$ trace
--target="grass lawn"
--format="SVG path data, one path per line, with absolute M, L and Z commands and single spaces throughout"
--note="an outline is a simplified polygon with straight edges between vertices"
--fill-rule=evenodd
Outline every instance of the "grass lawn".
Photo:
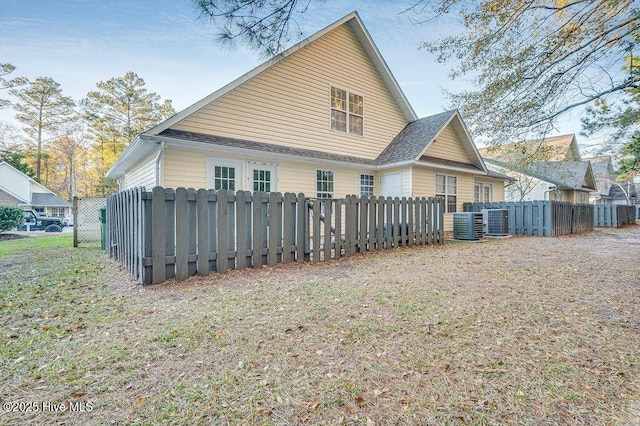
M 0 411 L 0 424 L 360 424 L 364 425 L 403 424 L 640 424 L 640 225 L 561 238 L 521 238 L 393 250 L 322 264 L 306 264 L 238 271 L 142 288 L 97 248 L 72 248 L 70 235 L 0 241 L 0 399 L 5 410 Z

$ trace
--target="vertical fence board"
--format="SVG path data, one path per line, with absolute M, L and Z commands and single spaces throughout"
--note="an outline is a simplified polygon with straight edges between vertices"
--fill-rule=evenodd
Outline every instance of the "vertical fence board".
M 218 240 L 217 248 L 218 247 L 217 271 L 223 273 L 227 271 L 229 267 L 228 258 L 229 234 L 228 231 L 228 195 L 227 191 L 222 190 L 217 192 L 217 199 L 218 213 L 217 218 Z
M 308 242 L 308 237 L 306 233 L 308 228 L 307 224 L 308 214 L 306 198 L 304 194 L 300 193 L 297 197 L 296 207 L 296 262 L 304 262 L 306 253 L 305 253 Z
M 207 191 L 204 189 L 198 189 L 196 196 L 197 214 L 197 237 L 199 250 L 197 264 L 197 273 L 203 275 L 210 273 L 209 264 L 209 231 L 208 210 Z
M 263 238 L 262 229 L 263 219 L 262 208 L 262 192 L 255 192 L 253 195 L 253 224 L 252 247 L 252 264 L 253 268 L 259 268 L 263 265 L 262 258 L 262 248 L 264 243 Z
M 313 262 L 320 262 L 320 226 L 321 204 L 320 200 L 315 199 L 312 203 L 312 216 L 313 220 L 312 241 Z
M 247 199 L 251 195 L 245 191 L 238 191 L 236 194 L 236 248 L 237 252 L 236 261 L 237 269 L 243 269 L 247 267 L 247 255 L 246 257 L 248 235 L 250 230 L 247 226 L 246 209 Z
M 176 253 L 175 274 L 177 280 L 184 280 L 189 276 L 188 272 L 188 240 L 187 207 L 187 194 L 185 188 L 177 188 L 175 193 L 176 227 L 175 233 L 176 233 L 175 249 Z
M 331 237 L 332 233 L 331 230 L 332 212 L 333 200 L 322 200 L 324 207 L 324 227 L 323 256 L 323 260 L 327 261 L 331 260 Z
M 294 238 L 295 229 L 294 210 L 293 204 L 295 195 L 291 193 L 285 193 L 283 200 L 283 241 L 282 262 L 286 264 L 291 262 L 292 256 L 292 249 Z
M 280 244 L 280 225 L 282 221 L 280 205 L 280 197 L 278 193 L 272 192 L 269 195 L 269 224 L 268 243 L 267 247 L 268 251 L 267 257 L 269 266 L 275 266 L 278 261 L 278 248 Z
M 385 198 L 380 195 L 377 199 L 377 215 L 378 213 L 377 221 L 377 225 L 374 230 L 377 234 L 376 241 L 376 249 L 380 250 L 384 249 L 385 235 L 384 231 L 385 227 Z
M 166 226 L 166 216 L 165 205 L 164 188 L 160 187 L 155 187 L 152 192 L 152 244 L 153 262 L 152 283 L 160 283 L 166 280 L 165 258 L 166 246 L 165 232 Z

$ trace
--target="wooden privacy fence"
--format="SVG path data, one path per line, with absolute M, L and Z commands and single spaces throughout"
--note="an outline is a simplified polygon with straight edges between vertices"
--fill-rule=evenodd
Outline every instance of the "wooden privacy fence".
M 594 223 L 594 212 L 593 205 L 556 201 L 545 201 L 505 202 L 483 203 L 463 203 L 463 212 L 479 212 L 483 209 L 508 209 L 508 216 L 509 234 L 529 236 L 557 236 L 588 231 L 593 229 Z
M 622 205 L 595 205 L 594 220 L 594 226 L 599 227 L 618 227 L 629 224 L 635 223 L 636 219 L 636 206 Z
M 307 199 L 304 194 L 251 192 L 241 191 L 236 192 L 178 188 L 174 190 L 156 187 L 150 192 L 137 188 L 111 195 L 107 200 L 107 240 L 109 254 L 126 266 L 141 283 L 159 283 L 169 278 L 184 279 L 191 275 L 276 264 L 280 262 L 326 261 L 367 251 L 389 249 L 394 247 L 443 243 L 444 204 L 441 198 L 419 198 L 363 197 L 349 196 L 344 199 Z

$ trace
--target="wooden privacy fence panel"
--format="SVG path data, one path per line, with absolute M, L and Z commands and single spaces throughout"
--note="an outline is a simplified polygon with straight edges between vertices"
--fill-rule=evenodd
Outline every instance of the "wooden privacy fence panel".
M 618 227 L 629 224 L 635 223 L 636 219 L 636 206 L 620 205 L 595 205 L 594 220 L 594 226 L 599 227 Z
M 508 216 L 509 234 L 528 236 L 543 236 L 548 237 L 585 232 L 593 229 L 593 205 L 585 204 L 576 204 L 551 200 L 547 201 L 500 202 L 486 203 L 463 203 L 463 212 L 479 212 L 484 209 L 508 209 Z
M 281 263 L 311 261 L 320 262 L 369 251 L 405 246 L 443 243 L 444 205 L 442 199 L 420 198 L 363 197 L 349 196 L 344 199 L 307 199 L 304 194 L 251 192 L 241 191 L 236 192 L 178 188 L 174 190 L 156 187 L 150 192 L 137 188 L 111 195 L 107 200 L 107 235 L 108 253 L 126 266 L 141 283 L 158 283 L 170 278 L 181 280 L 196 274 L 202 274 Z

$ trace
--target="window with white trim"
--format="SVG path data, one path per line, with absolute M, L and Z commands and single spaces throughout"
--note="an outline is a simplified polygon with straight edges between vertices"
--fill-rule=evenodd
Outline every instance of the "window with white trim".
M 236 180 L 235 175 L 235 167 L 221 166 L 216 165 L 214 168 L 214 190 L 228 190 L 235 191 L 236 187 L 235 184 Z
M 435 196 L 442 196 L 445 200 L 445 213 L 452 213 L 457 211 L 457 177 L 455 176 L 439 174 L 435 174 Z
M 55 217 L 64 218 L 65 214 L 65 210 L 64 208 L 56 207 L 51 207 L 50 210 L 50 216 Z
M 206 185 L 207 189 L 236 191 L 244 189 L 243 177 L 244 175 L 244 162 L 237 160 L 211 157 L 207 157 L 206 164 Z
M 253 169 L 253 191 L 271 192 L 271 171 L 267 170 Z
M 363 96 L 332 86 L 331 89 L 331 114 L 330 118 L 332 130 L 363 136 L 364 118 L 364 103 Z
M 360 196 L 370 196 L 374 195 L 374 175 L 366 174 L 360 174 Z
M 322 170 L 318 169 L 316 172 L 316 185 L 317 189 L 316 198 L 333 198 L 334 188 L 334 172 L 329 170 Z
M 493 192 L 492 188 L 492 184 L 486 183 L 475 183 L 474 186 L 474 202 L 482 202 L 486 203 L 488 202 L 492 202 L 492 196 Z

